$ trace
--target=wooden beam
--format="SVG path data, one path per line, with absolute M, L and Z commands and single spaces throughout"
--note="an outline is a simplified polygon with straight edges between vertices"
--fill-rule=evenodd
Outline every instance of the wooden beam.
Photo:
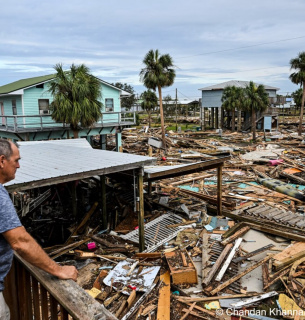
M 213 295 L 230 285 L 232 283 L 241 278 L 267 261 L 272 258 L 271 254 L 270 256 L 266 257 L 252 266 L 241 273 L 231 278 L 225 282 L 220 285 L 210 292 L 211 295 Z
M 222 214 L 222 172 L 223 164 L 217 168 L 217 212 L 218 216 L 221 216 Z
M 217 281 L 221 281 L 221 280 L 233 258 L 243 239 L 242 238 L 238 238 L 235 244 L 226 260 L 220 271 L 217 276 L 215 280 Z
M 208 286 L 211 281 L 213 277 L 216 273 L 223 261 L 231 249 L 233 245 L 234 244 L 228 243 L 220 255 L 210 271 L 207 277 L 205 279 L 203 276 L 202 284 L 206 286 Z
M 158 307 L 157 316 L 157 320 L 170 320 L 170 274 L 168 270 L 167 272 L 161 275 L 160 277 L 160 281 L 161 281 L 165 284 L 160 288 L 159 292 Z
M 100 177 L 101 189 L 101 193 L 102 211 L 102 225 L 103 229 L 106 229 L 107 227 L 108 221 L 107 217 L 107 213 L 106 190 L 106 179 L 105 175 L 101 176 Z
M 145 246 L 144 227 L 144 204 L 143 185 L 143 168 L 141 168 L 138 172 L 138 197 L 137 201 L 138 207 L 138 215 L 139 235 L 139 251 L 141 252 L 145 250 Z
M 233 241 L 250 230 L 250 227 L 248 226 L 246 226 L 244 227 L 235 233 L 231 236 L 227 238 L 221 242 L 222 245 L 226 245 L 231 242 Z
M 77 283 L 72 280 L 60 280 L 27 262 L 15 253 L 15 257 L 41 284 L 41 290 L 46 289 L 58 302 L 59 304 L 63 306 L 74 319 L 90 320 L 95 318 L 98 315 L 109 319 L 117 320 L 117 318 L 113 315 L 102 305 L 89 295 L 84 293 L 84 290 L 77 285 Z M 47 305 L 43 307 L 47 310 Z

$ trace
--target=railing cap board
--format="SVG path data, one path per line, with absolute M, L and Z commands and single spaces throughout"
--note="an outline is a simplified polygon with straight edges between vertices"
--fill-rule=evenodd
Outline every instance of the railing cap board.
M 24 266 L 45 288 L 66 310 L 74 319 L 85 320 L 119 320 L 101 304 L 94 299 L 83 289 L 77 285 L 77 283 L 72 280 L 61 280 L 32 265 L 24 260 L 19 255 L 15 253 L 15 256 Z

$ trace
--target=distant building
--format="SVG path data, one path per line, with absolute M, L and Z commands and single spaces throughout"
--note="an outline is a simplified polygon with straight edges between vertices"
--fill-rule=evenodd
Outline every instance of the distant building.
M 245 88 L 249 83 L 249 81 L 230 80 L 232 81 L 229 81 L 199 89 L 202 91 L 201 105 L 202 109 L 203 127 L 206 120 L 205 118 L 206 112 L 205 108 L 210 108 L 209 117 L 209 125 L 214 128 L 214 127 L 219 128 L 221 122 L 221 127 L 224 123 L 224 119 L 225 115 L 223 113 L 221 98 L 222 98 L 223 92 L 226 87 L 233 86 L 241 88 Z M 277 96 L 276 92 L 280 89 L 275 87 L 264 85 L 265 89 L 269 96 L 271 106 L 277 102 Z M 245 124 L 247 123 L 252 124 L 249 120 L 250 115 L 244 112 L 244 116 L 243 123 Z M 233 120 L 228 118 L 230 118 L 230 114 L 225 116 L 227 116 L 228 123 Z M 248 125 L 242 129 L 248 130 Z

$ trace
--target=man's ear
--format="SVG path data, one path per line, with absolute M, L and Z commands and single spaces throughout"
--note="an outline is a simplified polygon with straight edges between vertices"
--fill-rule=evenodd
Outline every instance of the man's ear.
M 2 155 L 0 157 L 0 163 L 3 164 L 5 159 L 5 157 L 6 156 Z

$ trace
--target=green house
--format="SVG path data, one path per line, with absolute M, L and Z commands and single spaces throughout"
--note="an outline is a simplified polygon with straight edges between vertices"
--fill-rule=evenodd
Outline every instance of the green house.
M 69 124 L 65 123 L 56 123 L 51 116 L 50 105 L 53 99 L 52 95 L 49 91 L 49 82 L 54 78 L 54 74 L 24 79 L 0 87 L 0 137 L 14 140 L 15 141 L 27 141 L 57 139 L 72 138 L 73 134 Z M 106 135 L 112 133 L 117 133 L 117 143 L 120 143 L 120 134 L 123 127 L 135 124 L 135 115 L 126 118 L 121 111 L 121 99 L 130 94 L 128 93 L 100 79 L 100 85 L 103 117 L 90 128 L 81 128 L 79 132 L 79 137 L 85 137 L 90 141 L 92 137 L 99 136 L 103 149 L 106 139 Z

